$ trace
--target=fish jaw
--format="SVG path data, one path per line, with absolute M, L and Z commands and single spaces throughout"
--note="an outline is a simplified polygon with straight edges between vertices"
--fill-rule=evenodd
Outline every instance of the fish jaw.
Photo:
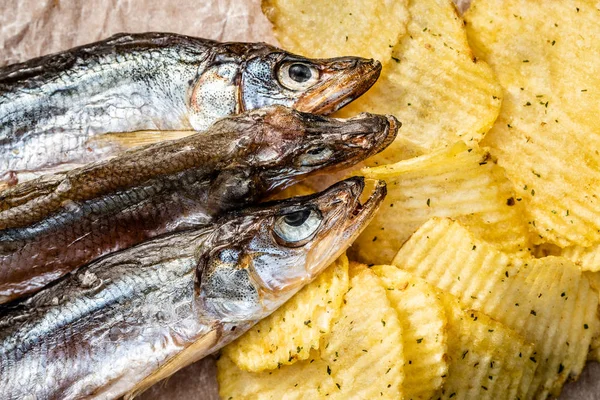
M 380 75 L 382 67 L 381 63 L 377 60 L 354 57 L 345 57 L 326 60 L 320 60 L 324 65 L 320 73 L 324 76 L 323 82 L 310 89 L 297 100 L 293 107 L 301 111 L 326 115 L 333 113 L 356 99 L 366 92 L 376 82 Z
M 354 208 L 348 210 L 343 223 L 338 226 L 334 234 L 330 234 L 327 238 L 317 243 L 309 255 L 307 263 L 307 271 L 310 275 L 311 280 L 317 276 L 336 259 L 343 254 L 375 216 L 387 193 L 387 190 L 385 181 L 377 180 L 373 182 L 373 188 L 366 201 L 362 204 L 357 197 Z M 365 194 L 364 185 L 363 190 L 357 195 L 360 196 Z
M 330 166 L 326 167 L 318 172 L 323 173 L 337 171 L 355 165 L 376 154 L 384 150 L 395 140 L 398 130 L 402 125 L 393 115 L 381 115 L 366 113 L 362 113 L 354 117 L 343 120 L 344 126 L 339 131 L 333 128 L 328 130 L 324 135 L 326 141 L 334 141 L 336 148 L 336 161 Z
M 276 106 L 270 108 L 263 118 L 262 146 L 255 149 L 255 160 L 262 160 L 262 169 L 256 169 L 255 181 L 257 186 L 265 186 L 264 192 L 274 192 L 282 189 L 313 174 L 330 173 L 353 166 L 380 152 L 393 142 L 401 124 L 394 116 L 363 113 L 348 119 L 332 118 L 296 111 Z
M 352 241 L 370 221 L 386 194 L 384 183 L 379 183 L 370 198 L 362 206 L 359 199 L 364 189 L 364 178 L 354 177 L 338 183 L 321 193 L 266 204 L 235 216 L 236 227 L 241 229 L 233 230 L 230 221 L 224 222 L 207 241 L 209 251 L 200 256 L 197 271 L 197 283 L 196 288 L 198 308 L 205 311 L 208 318 L 226 323 L 244 323 L 250 321 L 256 322 L 271 313 L 312 280 L 349 247 Z M 312 217 L 318 219 L 318 227 L 304 237 L 295 238 L 293 224 L 286 227 L 290 237 L 282 236 L 278 229 L 281 223 L 297 217 L 298 213 L 311 213 L 298 229 L 306 235 Z M 235 242 L 226 239 L 232 236 L 236 238 Z

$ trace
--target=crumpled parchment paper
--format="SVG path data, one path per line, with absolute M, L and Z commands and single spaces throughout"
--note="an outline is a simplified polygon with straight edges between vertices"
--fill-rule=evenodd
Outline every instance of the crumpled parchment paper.
M 0 5 L 0 65 L 15 63 L 46 54 L 52 53 L 99 40 L 120 32 L 172 32 L 223 41 L 262 41 L 274 44 L 278 44 L 271 32 L 270 24 L 260 11 L 260 2 L 252 0 L 98 0 L 93 1 L 79 0 L 1 0 Z
M 0 66 L 22 61 L 99 40 L 120 32 L 140 32 L 155 31 L 172 32 L 224 41 L 261 41 L 273 44 L 278 43 L 272 34 L 270 24 L 260 11 L 260 0 L 97 0 L 93 1 L 77 0 L 2 0 L 0 4 Z M 218 400 L 215 363 L 213 357 L 208 357 L 174 374 L 171 378 L 156 385 L 140 396 L 139 399 L 150 400 L 184 399 L 189 400 Z M 560 400 L 600 400 L 600 364 L 592 363 L 587 366 L 578 382 L 569 384 L 565 388 Z M 468 5 L 470 0 L 455 0 L 463 11 Z

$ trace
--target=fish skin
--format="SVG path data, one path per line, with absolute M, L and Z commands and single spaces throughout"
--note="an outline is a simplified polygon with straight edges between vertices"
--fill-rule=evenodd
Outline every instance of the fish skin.
M 361 95 L 376 81 L 381 70 L 380 62 L 354 57 L 343 57 L 331 59 L 309 59 L 289 53 L 265 43 L 225 43 L 168 33 L 146 33 L 142 34 L 119 34 L 103 41 L 79 47 L 63 52 L 0 68 L 0 182 L 11 184 L 45 173 L 57 172 L 109 157 L 123 150 L 118 142 L 93 140 L 107 133 L 143 131 L 204 130 L 218 118 L 252 109 L 277 104 L 293 107 L 301 111 L 326 114 L 334 111 Z M 315 68 L 320 76 L 313 86 L 292 90 L 281 84 L 280 68 L 292 62 L 301 62 Z
M 232 213 L 209 227 L 166 235 L 111 255 L 88 265 L 28 299 L 0 308 L 0 399 L 7 400 L 28 398 L 47 399 L 108 399 L 137 394 L 157 381 L 226 345 L 273 311 L 314 278 L 344 251 L 370 220 L 385 196 L 385 184 L 380 182 L 362 206 L 358 200 L 365 187 L 363 178 L 349 178 L 316 195 L 286 200 Z M 312 237 L 305 241 L 283 242 L 275 238 L 274 226 L 283 216 L 301 210 L 313 210 L 319 213 L 321 221 Z
M 209 224 L 223 212 L 257 202 L 268 194 L 317 172 L 324 172 L 353 165 L 382 150 L 395 138 L 399 124 L 395 117 L 365 114 L 345 120 L 313 115 L 278 106 L 272 106 L 225 118 L 213 125 L 208 133 L 200 133 L 177 140 L 153 144 L 122 153 L 116 157 L 61 174 L 52 175 L 20 184 L 0 193 L 0 304 L 38 290 L 67 273 L 105 254 L 129 247 L 148 239 L 166 233 Z M 323 153 L 315 153 L 315 149 L 323 149 Z

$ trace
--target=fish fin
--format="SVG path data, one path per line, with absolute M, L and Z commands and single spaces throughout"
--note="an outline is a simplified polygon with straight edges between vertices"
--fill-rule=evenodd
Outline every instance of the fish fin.
M 9 182 L 1 182 L 0 180 L 0 192 L 4 190 L 9 188 L 11 186 L 7 183 Z
M 147 145 L 163 141 L 180 139 L 198 132 L 194 130 L 172 130 L 168 131 L 154 130 L 143 130 L 141 131 L 114 133 L 108 133 L 94 136 L 87 141 L 87 144 L 92 148 L 98 145 L 101 146 L 115 146 L 121 149 L 125 150 L 144 145 Z
M 145 378 L 140 382 L 123 397 L 124 400 L 131 400 L 145 391 L 158 382 L 170 376 L 179 370 L 199 360 L 212 352 L 214 347 L 218 342 L 218 331 L 213 329 L 184 350 L 172 358 L 168 360 L 165 364 Z

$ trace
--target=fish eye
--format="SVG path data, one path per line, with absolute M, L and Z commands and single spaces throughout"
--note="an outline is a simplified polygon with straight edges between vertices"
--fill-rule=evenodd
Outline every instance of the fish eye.
M 288 73 L 290 78 L 299 83 L 303 83 L 309 80 L 312 76 L 312 71 L 307 65 L 299 63 L 295 63 L 289 66 Z
M 293 62 L 289 63 L 286 63 L 281 66 L 278 71 L 278 80 L 284 87 L 295 91 L 304 90 L 314 85 L 319 80 L 319 71 L 314 67 L 308 64 L 299 62 Z
M 329 148 L 325 147 L 316 147 L 310 149 L 299 157 L 299 164 L 302 166 L 315 166 L 320 165 L 330 160 L 331 156 L 333 155 L 333 151 Z
M 316 233 L 322 221 L 322 216 L 318 211 L 310 209 L 301 210 L 279 216 L 276 220 L 274 226 L 274 232 L 281 243 L 292 247 L 297 247 L 302 245 Z

